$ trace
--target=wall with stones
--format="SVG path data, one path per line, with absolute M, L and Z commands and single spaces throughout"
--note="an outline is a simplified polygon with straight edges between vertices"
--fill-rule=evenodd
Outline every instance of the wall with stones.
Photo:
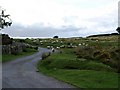
M 1 33 L 0 38 L 2 37 L 2 42 L 0 42 L 0 47 L 3 47 L 1 48 L 2 50 L 2 54 L 17 54 L 22 52 L 26 49 L 24 48 L 33 48 L 35 47 L 28 44 L 26 44 L 22 42 L 16 42 L 12 40 L 14 39 L 10 38 L 7 34 L 2 34 Z
M 22 43 L 13 42 L 12 44 L 6 45 L 2 45 L 2 54 L 17 54 L 21 52 L 23 52 L 23 50 L 28 46 L 26 44 Z

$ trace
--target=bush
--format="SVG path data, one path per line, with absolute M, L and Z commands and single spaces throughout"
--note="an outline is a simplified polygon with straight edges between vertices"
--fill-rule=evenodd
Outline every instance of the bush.
M 86 46 L 88 47 L 80 47 L 76 48 L 74 52 L 75 52 L 78 58 L 93 59 L 93 55 L 94 49 L 93 47 Z
M 118 68 L 118 64 L 119 58 L 120 50 L 116 48 L 110 48 L 108 49 L 104 48 L 100 48 L 95 45 L 93 46 L 89 47 L 91 46 L 85 47 L 77 47 L 74 52 L 77 56 L 77 58 L 84 58 L 90 60 L 95 60 L 103 63 L 112 67 L 113 68 L 119 69 Z
M 110 59 L 110 53 L 106 51 L 98 51 L 96 52 L 95 52 L 93 56 L 94 56 L 94 59 L 99 60 L 101 60 L 103 62 L 107 60 L 108 59 Z
M 49 52 L 47 53 L 42 54 L 42 60 L 43 60 L 49 56 L 50 56 L 51 53 Z

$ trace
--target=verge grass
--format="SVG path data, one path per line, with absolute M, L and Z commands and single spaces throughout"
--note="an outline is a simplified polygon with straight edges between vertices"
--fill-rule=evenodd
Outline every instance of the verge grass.
M 24 52 L 19 53 L 15 55 L 13 54 L 3 54 L 2 57 L 2 62 L 4 63 L 9 61 L 14 60 L 21 57 L 31 55 L 35 53 L 36 52 L 38 51 L 34 49 L 29 49 L 31 48 L 28 49 Z
M 40 72 L 41 72 L 45 74 L 53 77 L 59 80 L 66 82 L 79 88 L 118 88 L 118 74 L 113 72 L 98 71 L 90 70 L 80 70 L 64 69 L 47 69 L 43 67 L 41 67 L 39 68 Z

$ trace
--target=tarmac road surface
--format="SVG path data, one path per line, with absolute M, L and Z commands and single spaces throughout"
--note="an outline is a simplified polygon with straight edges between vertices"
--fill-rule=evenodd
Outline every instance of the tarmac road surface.
M 36 53 L 32 55 L 23 57 L 6 63 L 2 64 L 2 88 L 74 88 L 73 86 L 63 82 L 57 80 L 51 77 L 46 76 L 41 73 L 37 72 L 36 71 L 36 63 L 41 59 L 41 55 L 46 52 L 50 52 L 50 50 L 43 48 L 39 48 L 39 52 Z

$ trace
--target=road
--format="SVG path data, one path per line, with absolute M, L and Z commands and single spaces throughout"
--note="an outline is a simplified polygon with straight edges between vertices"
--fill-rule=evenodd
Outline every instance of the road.
M 46 76 L 41 73 L 37 72 L 36 71 L 36 62 L 37 64 L 38 60 L 41 60 L 41 55 L 46 52 L 49 52 L 50 50 L 43 48 L 39 48 L 39 52 L 36 53 L 32 55 L 20 58 L 3 64 L 2 67 L 2 87 L 5 88 L 72 88 L 74 87 L 68 84 L 57 80 L 51 77 Z

